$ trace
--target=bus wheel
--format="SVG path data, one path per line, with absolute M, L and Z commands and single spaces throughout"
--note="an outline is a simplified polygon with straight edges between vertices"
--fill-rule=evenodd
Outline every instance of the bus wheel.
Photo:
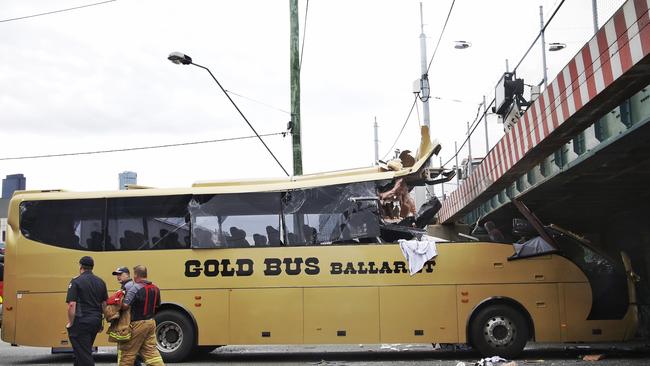
M 470 340 L 472 344 L 484 357 L 499 356 L 507 359 L 511 359 L 517 357 L 523 349 L 529 337 L 529 331 L 527 323 L 523 315 L 518 311 L 509 306 L 503 305 L 491 305 L 481 310 L 475 317 L 470 326 Z
M 190 320 L 185 316 L 177 311 L 169 310 L 163 310 L 156 314 L 155 318 L 157 324 L 156 329 L 157 347 L 161 354 L 165 362 L 179 362 L 187 358 L 194 347 L 195 343 L 195 339 L 193 326 Z

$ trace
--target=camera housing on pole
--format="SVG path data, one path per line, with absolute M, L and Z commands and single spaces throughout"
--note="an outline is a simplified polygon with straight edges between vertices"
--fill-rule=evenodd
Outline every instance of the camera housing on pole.
M 510 72 L 505 72 L 495 87 L 495 107 L 492 108 L 492 112 L 498 115 L 500 122 L 504 123 L 504 130 L 507 131 L 515 125 L 528 107 L 532 104 L 523 97 L 524 87 L 524 79 L 517 79 L 515 74 Z

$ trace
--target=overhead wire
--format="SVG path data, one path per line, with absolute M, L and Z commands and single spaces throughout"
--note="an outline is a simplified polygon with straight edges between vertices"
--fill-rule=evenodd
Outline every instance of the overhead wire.
M 427 70 L 427 74 L 431 66 L 434 58 L 436 54 L 442 38 L 444 34 L 453 9 L 454 8 L 455 0 L 453 0 L 448 13 L 444 24 L 433 53 L 428 65 Z M 392 150 L 401 136 L 405 127 L 409 120 L 413 110 L 416 105 L 419 98 L 418 94 L 416 94 L 414 100 L 407 117 L 403 124 L 399 133 L 397 137 L 392 145 L 382 159 L 385 159 Z
M 483 102 L 482 102 L 478 104 L 475 118 L 474 119 L 470 128 L 473 128 L 475 123 L 477 124 L 478 123 L 483 119 L 481 118 L 479 119 L 480 110 L 483 105 Z
M 561 0 L 560 4 L 557 6 L 551 16 L 548 20 L 544 25 L 544 26 L 538 33 L 536 37 L 531 44 L 515 67 L 514 66 L 513 72 L 515 75 L 518 68 L 531 50 L 535 45 L 537 41 L 541 36 L 541 35 L 546 29 L 553 19 L 559 10 L 563 5 L 565 1 L 566 0 Z
M 240 94 L 230 90 L 225 89 L 228 94 L 231 94 L 239 97 L 259 104 L 267 107 L 290 115 L 292 113 L 290 112 L 282 109 L 271 105 L 260 101 Z
M 470 126 L 469 126 L 468 130 L 472 130 L 471 131 L 466 140 L 461 146 L 461 148 L 452 155 L 451 159 L 440 167 L 443 168 L 452 160 L 456 157 L 461 150 L 465 143 L 467 142 L 478 125 L 489 113 L 487 113 L 487 108 L 483 115 L 479 119 L 480 110 L 484 103 L 482 102 L 478 104 L 477 113 L 474 120 Z M 429 190 L 425 185 L 427 192 L 431 195 L 433 194 Z M 444 182 L 441 184 L 450 184 L 450 182 Z
M 253 135 L 245 136 L 217 139 L 196 141 L 177 143 L 158 145 L 135 147 L 102 150 L 78 152 L 51 154 L 10 157 L 0 157 L 0 161 L 21 160 L 59 157 L 85 155 L 88 155 L 110 153 L 131 151 L 155 149 L 202 144 L 241 140 L 256 138 L 259 136 Z M 281 135 L 285 136 L 288 132 L 278 132 L 276 133 L 271 133 L 258 135 L 263 137 Z
M 301 70 L 303 57 L 305 41 L 306 36 L 307 22 L 308 9 L 309 5 L 309 0 L 306 0 L 305 16 L 304 19 L 302 43 L 300 53 L 299 70 Z
M 427 75 L 430 69 L 434 58 L 441 42 L 441 40 L 445 32 L 445 30 L 451 15 L 455 4 L 455 0 L 453 0 L 448 13 L 446 19 L 439 37 L 437 43 L 430 60 L 427 69 Z
M 440 167 L 443 168 L 453 160 L 458 154 L 469 140 L 471 136 L 477 127 L 478 127 L 479 123 L 474 123 L 475 122 L 472 123 L 473 127 L 468 135 L 461 145 L 452 157 L 446 162 Z M 495 102 L 494 98 L 489 105 L 488 105 L 478 121 L 482 120 L 484 118 L 489 114 L 488 111 L 492 106 Z
M 35 14 L 19 17 L 0 20 L 0 23 L 19 20 L 47 15 L 64 12 L 85 8 L 104 4 L 117 1 L 118 0 L 107 0 L 105 1 L 79 6 L 47 12 Z
M 395 146 L 400 137 L 403 132 L 405 127 L 409 120 L 413 111 L 413 110 L 417 103 L 418 97 L 419 96 L 415 95 L 413 103 L 407 116 L 405 121 L 404 122 L 398 135 L 393 143 L 386 153 L 383 157 L 382 160 L 386 159 L 386 158 L 390 153 Z
M 542 34 L 550 24 L 553 19 L 557 13 L 564 4 L 565 0 L 560 0 L 560 2 L 554 10 L 549 19 L 548 19 L 531 44 L 519 61 L 513 70 L 514 74 L 516 71 Z M 452 161 L 458 154 L 469 140 L 472 134 L 475 130 L 481 120 L 486 117 L 491 106 L 495 103 L 495 99 L 493 99 L 488 107 L 487 106 L 483 114 L 480 119 L 476 119 L 472 124 L 471 132 L 467 136 L 467 137 L 463 142 L 460 147 L 449 160 L 442 165 L 443 168 Z M 480 111 L 480 103 L 478 112 Z M 453 2 L 452 5 L 453 8 Z

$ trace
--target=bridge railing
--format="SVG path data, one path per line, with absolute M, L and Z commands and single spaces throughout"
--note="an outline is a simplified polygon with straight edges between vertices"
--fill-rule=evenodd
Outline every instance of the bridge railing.
M 577 53 L 533 103 L 515 126 L 491 149 L 482 162 L 463 183 L 444 202 L 438 218 L 443 222 L 450 222 L 459 218 L 505 187 L 583 130 L 626 98 L 646 85 L 650 76 L 645 68 L 650 61 L 647 56 L 650 50 L 650 31 L 647 0 L 628 0 Z

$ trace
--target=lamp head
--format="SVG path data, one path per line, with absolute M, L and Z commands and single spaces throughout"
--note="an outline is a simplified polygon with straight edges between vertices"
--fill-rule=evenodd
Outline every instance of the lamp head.
M 455 41 L 455 43 L 454 48 L 459 49 L 465 49 L 471 47 L 471 43 L 466 41 Z
M 558 51 L 563 49 L 566 48 L 566 44 L 562 43 L 554 42 L 553 43 L 549 43 L 549 51 Z
M 179 64 L 188 65 L 192 63 L 192 58 L 189 56 L 179 52 L 173 52 L 168 56 L 168 60 L 175 64 Z

